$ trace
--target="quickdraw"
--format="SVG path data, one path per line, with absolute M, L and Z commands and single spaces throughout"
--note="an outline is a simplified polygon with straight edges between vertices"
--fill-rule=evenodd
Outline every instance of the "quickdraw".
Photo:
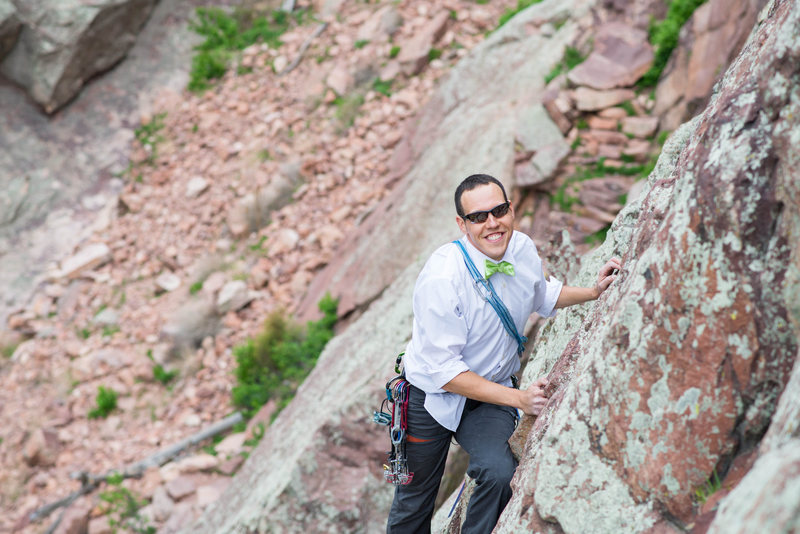
M 408 403 L 410 385 L 401 374 L 386 383 L 386 397 L 381 404 L 381 411 L 373 413 L 373 421 L 379 424 L 390 426 L 390 436 L 392 448 L 388 453 L 388 464 L 384 464 L 384 477 L 386 481 L 396 485 L 405 485 L 411 482 L 414 474 L 409 472 L 406 451 Z M 393 408 L 390 414 L 384 411 L 387 402 L 393 404 Z

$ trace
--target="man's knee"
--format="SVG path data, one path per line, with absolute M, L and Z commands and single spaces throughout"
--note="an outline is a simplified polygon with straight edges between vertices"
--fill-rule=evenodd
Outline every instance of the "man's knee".
M 475 466 L 469 474 L 473 478 L 480 484 L 486 484 L 501 487 L 510 485 L 511 479 L 513 478 L 517 465 L 517 461 L 509 454 L 507 455 L 499 455 L 493 458 L 486 460 L 481 466 Z

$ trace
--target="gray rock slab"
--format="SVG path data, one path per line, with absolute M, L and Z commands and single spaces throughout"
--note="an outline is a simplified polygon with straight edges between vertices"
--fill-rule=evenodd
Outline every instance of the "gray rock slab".
M 154 7 L 156 0 L 101 0 L 89 3 L 72 0 L 46 0 L 42 1 L 19 3 L 18 14 L 24 25 L 17 44 L 0 65 L 0 72 L 26 89 L 32 98 L 50 114 L 73 98 L 89 78 L 108 69 L 121 60 L 134 43 L 139 32 Z
M 535 152 L 547 146 L 562 143 L 566 145 L 561 131 L 541 104 L 536 104 L 519 111 L 519 118 L 516 127 L 516 139 L 522 146 L 527 151 Z
M 16 43 L 21 29 L 21 22 L 17 16 L 15 6 L 8 0 L 0 0 L 0 62 L 12 49 Z
M 200 38 L 188 30 L 186 21 L 197 5 L 206 5 L 200 0 L 161 0 L 123 62 L 85 85 L 80 95 L 52 117 L 46 117 L 20 88 L 0 79 L 0 178 L 0 295 L 0 324 L 4 324 L 8 313 L 26 301 L 31 290 L 42 278 L 48 263 L 60 261 L 82 240 L 93 233 L 101 215 L 116 208 L 116 194 L 122 185 L 113 175 L 126 169 L 133 132 L 157 91 L 166 89 L 181 90 L 187 84 L 193 46 Z

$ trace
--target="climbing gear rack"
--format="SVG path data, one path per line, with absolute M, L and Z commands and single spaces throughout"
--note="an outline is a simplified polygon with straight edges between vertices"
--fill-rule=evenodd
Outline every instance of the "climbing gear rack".
M 408 405 L 410 384 L 402 374 L 386 383 L 386 397 L 381 404 L 381 411 L 374 412 L 373 421 L 379 424 L 390 425 L 390 436 L 392 447 L 388 454 L 388 464 L 384 464 L 384 477 L 386 481 L 396 485 L 405 485 L 411 482 L 414 474 L 409 472 L 406 451 Z M 391 414 L 383 411 L 387 404 L 393 404 Z

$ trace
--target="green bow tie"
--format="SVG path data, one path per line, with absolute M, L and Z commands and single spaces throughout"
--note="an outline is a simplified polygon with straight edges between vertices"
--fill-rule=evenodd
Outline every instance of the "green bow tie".
M 514 276 L 515 272 L 512 264 L 506 261 L 502 261 L 498 264 L 493 262 L 489 260 L 485 260 L 485 278 L 487 279 L 495 273 L 497 272 L 501 272 L 510 276 Z

